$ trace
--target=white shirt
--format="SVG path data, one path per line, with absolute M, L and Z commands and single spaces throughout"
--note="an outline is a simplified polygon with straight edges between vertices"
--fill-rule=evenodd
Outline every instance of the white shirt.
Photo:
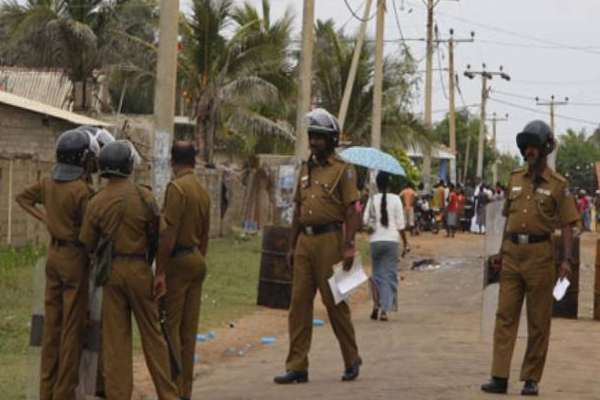
M 382 194 L 376 194 L 370 198 L 366 206 L 363 218 L 363 222 L 365 225 L 368 223 L 370 212 L 374 210 L 376 215 L 376 219 L 377 223 L 375 232 L 370 235 L 370 242 L 383 241 L 390 241 L 399 242 L 400 236 L 398 231 L 405 229 L 405 224 L 402 201 L 398 195 L 388 193 L 386 196 L 386 207 L 388 215 L 388 227 L 381 226 L 381 202 Z M 371 204 L 373 201 L 373 207 Z

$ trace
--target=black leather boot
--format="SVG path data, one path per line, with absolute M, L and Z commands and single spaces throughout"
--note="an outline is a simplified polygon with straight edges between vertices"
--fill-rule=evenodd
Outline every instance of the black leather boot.
M 508 380 L 507 378 L 492 377 L 491 380 L 481 385 L 481 390 L 485 392 L 490 393 L 507 394 Z
M 288 384 L 296 382 L 299 383 L 304 383 L 308 382 L 308 371 L 292 371 L 288 370 L 285 374 L 278 376 L 274 377 L 274 382 L 278 384 Z
M 353 364 L 353 365 L 345 370 L 341 378 L 342 381 L 352 381 L 356 379 L 359 375 L 360 366 L 362 365 L 362 360 L 359 356 Z
M 524 384 L 523 388 L 521 392 L 521 395 L 532 396 L 537 396 L 539 392 L 539 390 L 538 386 L 536 382 L 532 380 L 526 380 Z

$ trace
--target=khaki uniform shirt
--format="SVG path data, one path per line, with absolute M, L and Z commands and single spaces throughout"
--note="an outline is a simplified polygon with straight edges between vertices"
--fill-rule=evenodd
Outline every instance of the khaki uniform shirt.
M 519 234 L 542 235 L 552 233 L 556 228 L 568 225 L 577 221 L 579 217 L 571 195 L 568 189 L 568 181 L 562 176 L 547 167 L 535 183 L 527 169 L 521 169 L 512 173 L 509 184 L 507 198 L 504 205 L 503 213 L 507 218 L 506 232 L 510 234 Z
M 300 208 L 299 223 L 304 226 L 325 224 L 333 222 L 342 223 L 345 219 L 346 210 L 348 206 L 359 199 L 359 192 L 357 188 L 357 180 L 355 168 L 334 154 L 329 157 L 324 163 L 320 164 L 313 158 L 314 164 L 309 173 L 307 162 L 302 164 L 300 177 L 296 191 L 294 201 Z
M 25 190 L 16 197 L 30 205 L 43 204 L 45 208 L 47 219 L 47 228 L 51 236 L 58 239 L 77 241 L 85 209 L 93 193 L 92 189 L 88 186 L 84 179 L 79 179 L 68 182 L 62 182 L 53 180 L 50 176 L 45 176 L 39 181 Z
M 149 206 L 144 203 L 133 183 L 126 179 L 116 179 L 109 181 L 105 188 L 99 191 L 90 201 L 86 211 L 79 238 L 89 249 L 96 249 L 100 237 L 108 237 L 116 225 L 120 215 L 120 208 L 127 188 L 129 188 L 126 199 L 123 217 L 115 238 L 114 252 L 124 254 L 147 254 L 149 250 L 146 228 L 156 217 L 151 207 L 158 211 L 153 193 L 147 187 L 140 187 L 142 194 Z
M 198 179 L 194 174 L 193 170 L 189 169 L 181 172 L 167 186 L 164 205 L 161 218 L 161 229 L 168 227 L 175 229 L 177 237 L 175 247 L 199 247 L 202 238 L 208 235 L 210 224 L 210 198 Z

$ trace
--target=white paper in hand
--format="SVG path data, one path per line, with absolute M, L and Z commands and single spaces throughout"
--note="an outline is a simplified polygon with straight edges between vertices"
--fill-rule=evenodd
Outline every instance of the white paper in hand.
M 335 304 L 337 304 L 344 300 L 356 289 L 362 284 L 368 280 L 368 278 L 363 269 L 362 261 L 358 253 L 354 258 L 353 265 L 349 271 L 344 271 L 342 267 L 342 262 L 333 266 L 334 272 L 328 281 L 334 297 Z
M 570 284 L 569 280 L 566 278 L 562 278 L 557 281 L 557 282 L 554 288 L 553 293 L 554 298 L 558 301 L 560 301 L 564 296 Z

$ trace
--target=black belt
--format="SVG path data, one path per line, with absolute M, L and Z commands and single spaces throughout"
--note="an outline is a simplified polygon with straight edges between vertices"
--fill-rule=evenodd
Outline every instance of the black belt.
M 333 222 L 327 224 L 319 225 L 305 226 L 301 226 L 301 230 L 303 234 L 310 235 L 317 235 L 325 233 L 339 231 L 341 228 L 341 224 L 337 222 Z
M 537 243 L 547 241 L 551 238 L 549 234 L 543 235 L 539 235 L 517 234 L 509 234 L 508 236 L 511 241 L 516 244 L 526 244 Z
M 147 261 L 147 256 L 146 254 L 138 253 L 115 253 L 114 255 L 113 253 L 113 258 L 133 258 L 143 260 L 143 261 Z
M 196 253 L 194 252 L 199 251 L 198 247 L 194 246 L 182 246 L 180 247 L 175 247 L 171 253 L 169 258 L 174 258 L 189 254 Z
M 55 246 L 64 247 L 71 247 L 82 248 L 86 246 L 82 243 L 78 241 L 69 240 L 52 237 L 51 240 L 51 245 Z

